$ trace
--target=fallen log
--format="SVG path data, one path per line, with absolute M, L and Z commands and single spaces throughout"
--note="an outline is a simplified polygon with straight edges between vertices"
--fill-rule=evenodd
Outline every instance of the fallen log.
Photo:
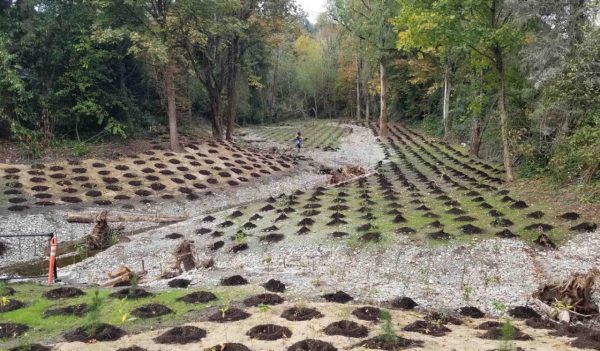
M 174 223 L 183 221 L 189 219 L 189 216 L 165 216 L 141 214 L 124 213 L 114 212 L 108 212 L 106 219 L 107 222 L 142 222 L 165 223 Z M 67 223 L 96 223 L 100 216 L 101 212 L 70 212 L 66 214 Z

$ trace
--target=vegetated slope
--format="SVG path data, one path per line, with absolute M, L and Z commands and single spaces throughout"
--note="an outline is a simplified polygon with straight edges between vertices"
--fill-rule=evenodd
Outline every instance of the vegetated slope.
M 232 143 L 197 139 L 192 139 L 184 145 L 184 152 L 176 153 L 167 151 L 161 142 L 153 140 L 151 149 L 139 154 L 124 155 L 113 160 L 88 159 L 82 160 L 70 160 L 45 164 L 39 163 L 30 165 L 20 164 L 0 164 L 0 177 L 4 186 L 3 195 L 7 197 L 9 211 L 23 211 L 33 207 L 42 207 L 69 204 L 93 204 L 103 206 L 124 205 L 139 202 L 145 203 L 185 196 L 188 200 L 197 200 L 213 189 L 228 187 L 236 187 L 260 178 L 283 173 L 291 169 L 293 164 L 291 159 L 244 148 Z
M 391 240 L 398 235 L 437 241 L 462 240 L 491 237 L 517 238 L 546 247 L 552 247 L 564 241 L 571 234 L 594 228 L 593 218 L 567 219 L 560 207 L 555 206 L 552 212 L 543 212 L 538 205 L 521 201 L 504 186 L 501 167 L 470 159 L 454 148 L 441 142 L 431 141 L 400 125 L 391 125 L 389 138 L 380 143 L 388 159 L 378 165 L 376 175 L 331 188 L 320 188 L 288 194 L 217 214 L 199 228 L 199 233 L 210 239 L 208 247 L 213 251 L 228 250 L 234 254 L 253 243 L 272 244 L 300 235 L 338 240 L 348 240 L 352 243 L 374 243 Z
M 298 131 L 300 131 L 304 139 L 304 147 L 328 150 L 334 150 L 339 146 L 339 142 L 344 133 L 344 128 L 334 123 L 327 123 L 324 121 L 313 121 L 305 123 L 296 123 L 292 125 L 274 126 L 261 127 L 253 129 L 252 132 L 265 139 L 287 145 L 293 145 L 293 141 Z

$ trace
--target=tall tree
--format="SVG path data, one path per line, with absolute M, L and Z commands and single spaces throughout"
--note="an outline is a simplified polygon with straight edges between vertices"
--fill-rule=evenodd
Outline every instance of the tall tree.
M 395 35 L 391 21 L 399 12 L 399 3 L 393 0 L 335 0 L 331 3 L 330 12 L 334 19 L 350 32 L 358 39 L 363 41 L 367 46 L 365 50 L 370 51 L 374 51 L 376 56 L 379 67 L 380 87 L 380 104 L 379 133 L 383 136 L 387 135 L 388 127 L 387 88 L 386 82 L 387 78 L 386 69 L 390 56 L 395 50 Z
M 513 163 L 509 138 L 510 119 L 507 104 L 507 64 L 508 54 L 514 51 L 522 42 L 524 38 L 522 26 L 514 22 L 514 14 L 519 11 L 523 4 L 515 0 L 477 0 L 465 2 L 450 0 L 432 0 L 422 7 L 414 2 L 408 2 L 417 7 L 416 15 L 405 18 L 400 17 L 400 26 L 407 25 L 405 37 L 410 38 L 421 47 L 422 43 L 433 44 L 459 46 L 469 50 L 487 61 L 495 70 L 497 77 L 498 106 L 500 121 L 503 161 L 506 173 L 506 181 L 514 181 Z M 408 23 L 401 23 L 404 19 Z

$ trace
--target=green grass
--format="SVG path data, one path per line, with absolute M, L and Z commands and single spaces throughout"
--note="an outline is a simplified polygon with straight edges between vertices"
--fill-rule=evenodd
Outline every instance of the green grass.
M 238 301 L 255 293 L 257 289 L 251 286 L 244 286 L 240 287 L 220 287 L 209 290 L 217 296 L 219 300 L 206 304 L 193 305 L 180 302 L 175 299 L 200 289 L 184 289 L 152 291 L 156 296 L 136 300 L 118 299 L 108 297 L 110 290 L 104 289 L 99 289 L 99 295 L 102 300 L 99 322 L 112 324 L 120 327 L 131 333 L 139 332 L 145 330 L 173 326 L 185 321 L 209 307 L 227 305 L 234 301 Z M 13 340 L 1 340 L 0 349 L 34 342 L 54 342 L 67 331 L 81 326 L 88 321 L 86 317 L 64 316 L 43 317 L 44 311 L 48 309 L 83 303 L 91 304 L 95 289 L 87 289 L 85 296 L 70 299 L 48 300 L 41 295 L 51 288 L 34 284 L 17 284 L 11 285 L 16 291 L 16 295 L 9 297 L 25 302 L 28 306 L 17 310 L 0 314 L 1 322 L 23 323 L 31 328 L 25 335 Z M 133 309 L 149 303 L 159 303 L 167 306 L 175 312 L 158 318 L 144 319 L 135 319 L 129 314 Z M 128 314 L 125 322 L 121 322 L 124 313 Z

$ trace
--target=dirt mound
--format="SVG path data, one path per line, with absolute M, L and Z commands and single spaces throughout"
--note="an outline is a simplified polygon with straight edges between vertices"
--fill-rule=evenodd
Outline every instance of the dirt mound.
M 374 349 L 383 350 L 396 351 L 408 348 L 416 348 L 420 347 L 423 343 L 422 341 L 412 340 L 403 338 L 399 336 L 389 337 L 385 335 L 381 335 L 376 337 L 363 341 L 356 346 L 363 346 L 368 349 Z
M 7 350 L 9 351 L 50 351 L 52 347 L 42 345 L 40 344 L 28 344 L 20 346 L 18 346 Z
M 360 238 L 360 240 L 366 242 L 379 242 L 382 240 L 382 236 L 381 233 L 377 232 L 370 232 L 363 234 Z
M 5 302 L 0 303 L 0 313 L 12 311 L 19 309 L 25 306 L 26 305 L 22 302 L 18 300 L 14 299 L 9 299 Z
M 579 232 L 581 233 L 588 232 L 592 232 L 596 230 L 597 228 L 597 224 L 594 223 L 584 222 L 570 228 L 571 231 Z
M 226 286 L 232 286 L 245 285 L 249 283 L 246 279 L 239 275 L 235 275 L 225 278 L 224 277 L 221 281 L 221 285 Z
M 293 307 L 286 310 L 282 313 L 281 317 L 290 321 L 305 321 L 317 318 L 320 318 L 324 316 L 315 308 Z
M 412 234 L 416 233 L 416 230 L 412 228 L 408 227 L 402 227 L 398 229 L 397 228 L 396 233 L 403 234 Z
M 530 327 L 536 329 L 554 329 L 558 326 L 557 322 L 554 322 L 547 319 L 537 318 L 530 318 L 525 321 L 525 324 Z
M 478 227 L 471 224 L 467 224 L 459 228 L 463 234 L 480 234 L 484 232 L 483 229 Z
M 137 346 L 129 346 L 131 347 L 121 348 L 117 349 L 117 351 L 147 351 L 147 350 L 141 347 Z
M 531 308 L 527 306 L 517 306 L 507 311 L 509 312 L 507 313 L 512 317 L 521 319 L 540 318 L 542 317 L 536 312 L 536 311 Z
M 196 292 L 185 295 L 181 297 L 177 298 L 177 301 L 181 301 L 190 304 L 195 304 L 206 303 L 217 300 L 218 298 L 212 293 L 211 292 L 199 291 L 200 292 Z
M 570 221 L 574 221 L 580 218 L 580 216 L 578 213 L 572 212 L 566 212 L 559 216 L 558 217 L 562 219 Z
M 284 292 L 286 288 L 285 284 L 279 281 L 280 280 L 271 279 L 262 285 L 266 290 L 273 292 L 277 292 L 282 293 Z
M 323 341 L 312 339 L 306 339 L 301 341 L 297 342 L 289 347 L 286 351 L 336 351 L 339 350 L 331 344 Z
M 538 236 L 538 238 L 533 242 L 543 247 L 551 249 L 556 249 L 556 245 L 546 234 L 542 233 Z
M 512 209 L 524 209 L 529 207 L 526 202 L 522 201 L 517 201 L 510 205 L 511 210 Z
M 214 346 L 203 350 L 206 351 L 250 351 L 250 349 L 244 345 L 239 343 L 226 343 L 222 344 L 216 345 Z
M 443 325 L 434 323 L 430 321 L 418 320 L 408 325 L 403 328 L 404 331 L 421 333 L 422 334 L 429 335 L 437 337 L 445 336 L 447 332 L 451 332 L 451 330 Z
M 93 340 L 100 341 L 113 341 L 117 340 L 126 335 L 125 331 L 117 327 L 107 324 L 102 323 L 97 325 L 89 326 L 83 326 L 71 331 L 67 332 L 64 336 L 65 340 L 69 342 L 89 342 Z
M 145 319 L 148 318 L 153 318 L 158 317 L 169 314 L 173 313 L 175 312 L 166 306 L 160 304 L 152 303 L 153 304 L 148 304 L 137 308 L 132 311 L 131 314 L 136 317 Z
M 477 308 L 472 306 L 464 306 L 466 307 L 461 307 L 459 310 L 460 315 L 473 318 L 482 318 L 485 316 L 483 312 Z
M 352 297 L 348 294 L 342 291 L 336 291 L 338 292 L 326 294 L 321 296 L 323 298 L 327 301 L 330 302 L 342 303 L 346 303 L 353 300 L 353 297 Z
M 126 298 L 129 299 L 134 299 L 145 298 L 154 296 L 153 294 L 141 288 L 125 288 L 110 294 L 109 296 L 113 298 L 122 299 Z
M 0 339 L 11 338 L 15 338 L 19 336 L 30 329 L 28 326 L 24 324 L 12 323 L 0 323 Z
M 571 326 L 559 325 L 556 331 L 550 334 L 556 336 L 566 336 L 570 338 L 576 338 L 575 340 L 571 341 L 570 345 L 578 348 L 600 350 L 600 331 L 580 326 Z
M 208 317 L 208 321 L 220 323 L 236 321 L 247 319 L 251 315 L 244 311 L 237 308 L 227 308 L 227 309 L 219 311 Z
M 186 344 L 196 342 L 202 340 L 207 334 L 205 330 L 192 326 L 183 326 L 181 327 L 176 327 L 169 330 L 157 337 L 153 339 L 156 343 L 161 344 Z
M 381 310 L 380 309 L 375 307 L 366 306 L 364 307 L 357 308 L 352 311 L 352 314 L 359 319 L 367 321 L 378 321 Z
M 438 324 L 445 324 L 462 325 L 463 321 L 453 316 L 444 314 L 437 312 L 431 312 L 426 315 L 424 319 Z
M 508 229 L 503 229 L 505 230 L 500 231 L 495 234 L 495 236 L 502 238 L 515 238 L 516 236 L 513 232 Z
M 249 307 L 261 305 L 261 304 L 266 305 L 277 305 L 283 303 L 284 299 L 280 296 L 276 294 L 265 293 L 250 297 L 244 300 L 244 304 Z
M 243 243 L 236 245 L 232 247 L 231 247 L 229 251 L 233 253 L 236 253 L 247 250 L 249 248 L 248 244 L 244 243 Z
M 325 334 L 331 336 L 336 335 L 348 337 L 361 338 L 368 336 L 368 329 L 364 326 L 352 321 L 346 320 L 342 320 L 329 324 L 324 330 Z
M 544 212 L 540 211 L 536 211 L 528 214 L 527 215 L 528 218 L 539 219 L 543 218 L 545 216 Z
M 511 325 L 510 327 L 510 331 L 507 331 L 508 326 L 491 327 L 484 333 L 479 336 L 479 338 L 493 340 L 503 340 L 506 334 L 511 335 L 513 340 L 523 341 L 532 340 L 530 336 L 525 334 L 517 328 Z
M 79 304 L 62 307 L 57 308 L 53 309 L 49 309 L 44 312 L 44 316 L 45 318 L 53 316 L 60 316 L 71 315 L 79 317 L 83 316 L 87 313 L 88 305 L 84 303 L 83 304 Z
M 167 235 L 166 234 L 165 238 L 173 240 L 179 239 L 183 237 L 183 235 L 179 233 L 171 233 Z
M 441 231 L 433 232 L 428 234 L 428 237 L 435 240 L 449 240 L 452 236 L 448 233 L 447 233 L 442 230 Z
M 292 333 L 287 327 L 280 326 L 273 324 L 264 324 L 262 325 L 258 325 L 250 329 L 246 334 L 248 336 L 253 339 L 263 340 L 268 341 L 276 340 L 291 337 Z
M 286 237 L 282 234 L 276 233 L 273 233 L 260 237 L 259 241 L 260 240 L 261 242 L 272 243 L 276 243 L 281 241 Z
M 349 233 L 345 232 L 337 231 L 330 234 L 333 238 L 341 238 L 349 235 Z
M 412 299 L 408 297 L 400 297 L 393 299 L 391 303 L 392 308 L 394 308 L 404 310 L 413 310 L 418 304 Z
M 349 166 L 347 167 L 341 168 L 334 170 L 329 169 L 327 173 L 331 175 L 328 182 L 330 184 L 337 184 L 345 182 L 352 179 L 366 174 L 366 170 L 359 166 Z
M 78 297 L 84 295 L 83 291 L 77 288 L 71 287 L 61 287 L 59 288 L 53 289 L 46 292 L 42 295 L 48 299 L 52 299 L 71 298 Z
M 191 281 L 187 279 L 174 279 L 168 282 L 168 286 L 172 288 L 186 288 L 190 285 Z

